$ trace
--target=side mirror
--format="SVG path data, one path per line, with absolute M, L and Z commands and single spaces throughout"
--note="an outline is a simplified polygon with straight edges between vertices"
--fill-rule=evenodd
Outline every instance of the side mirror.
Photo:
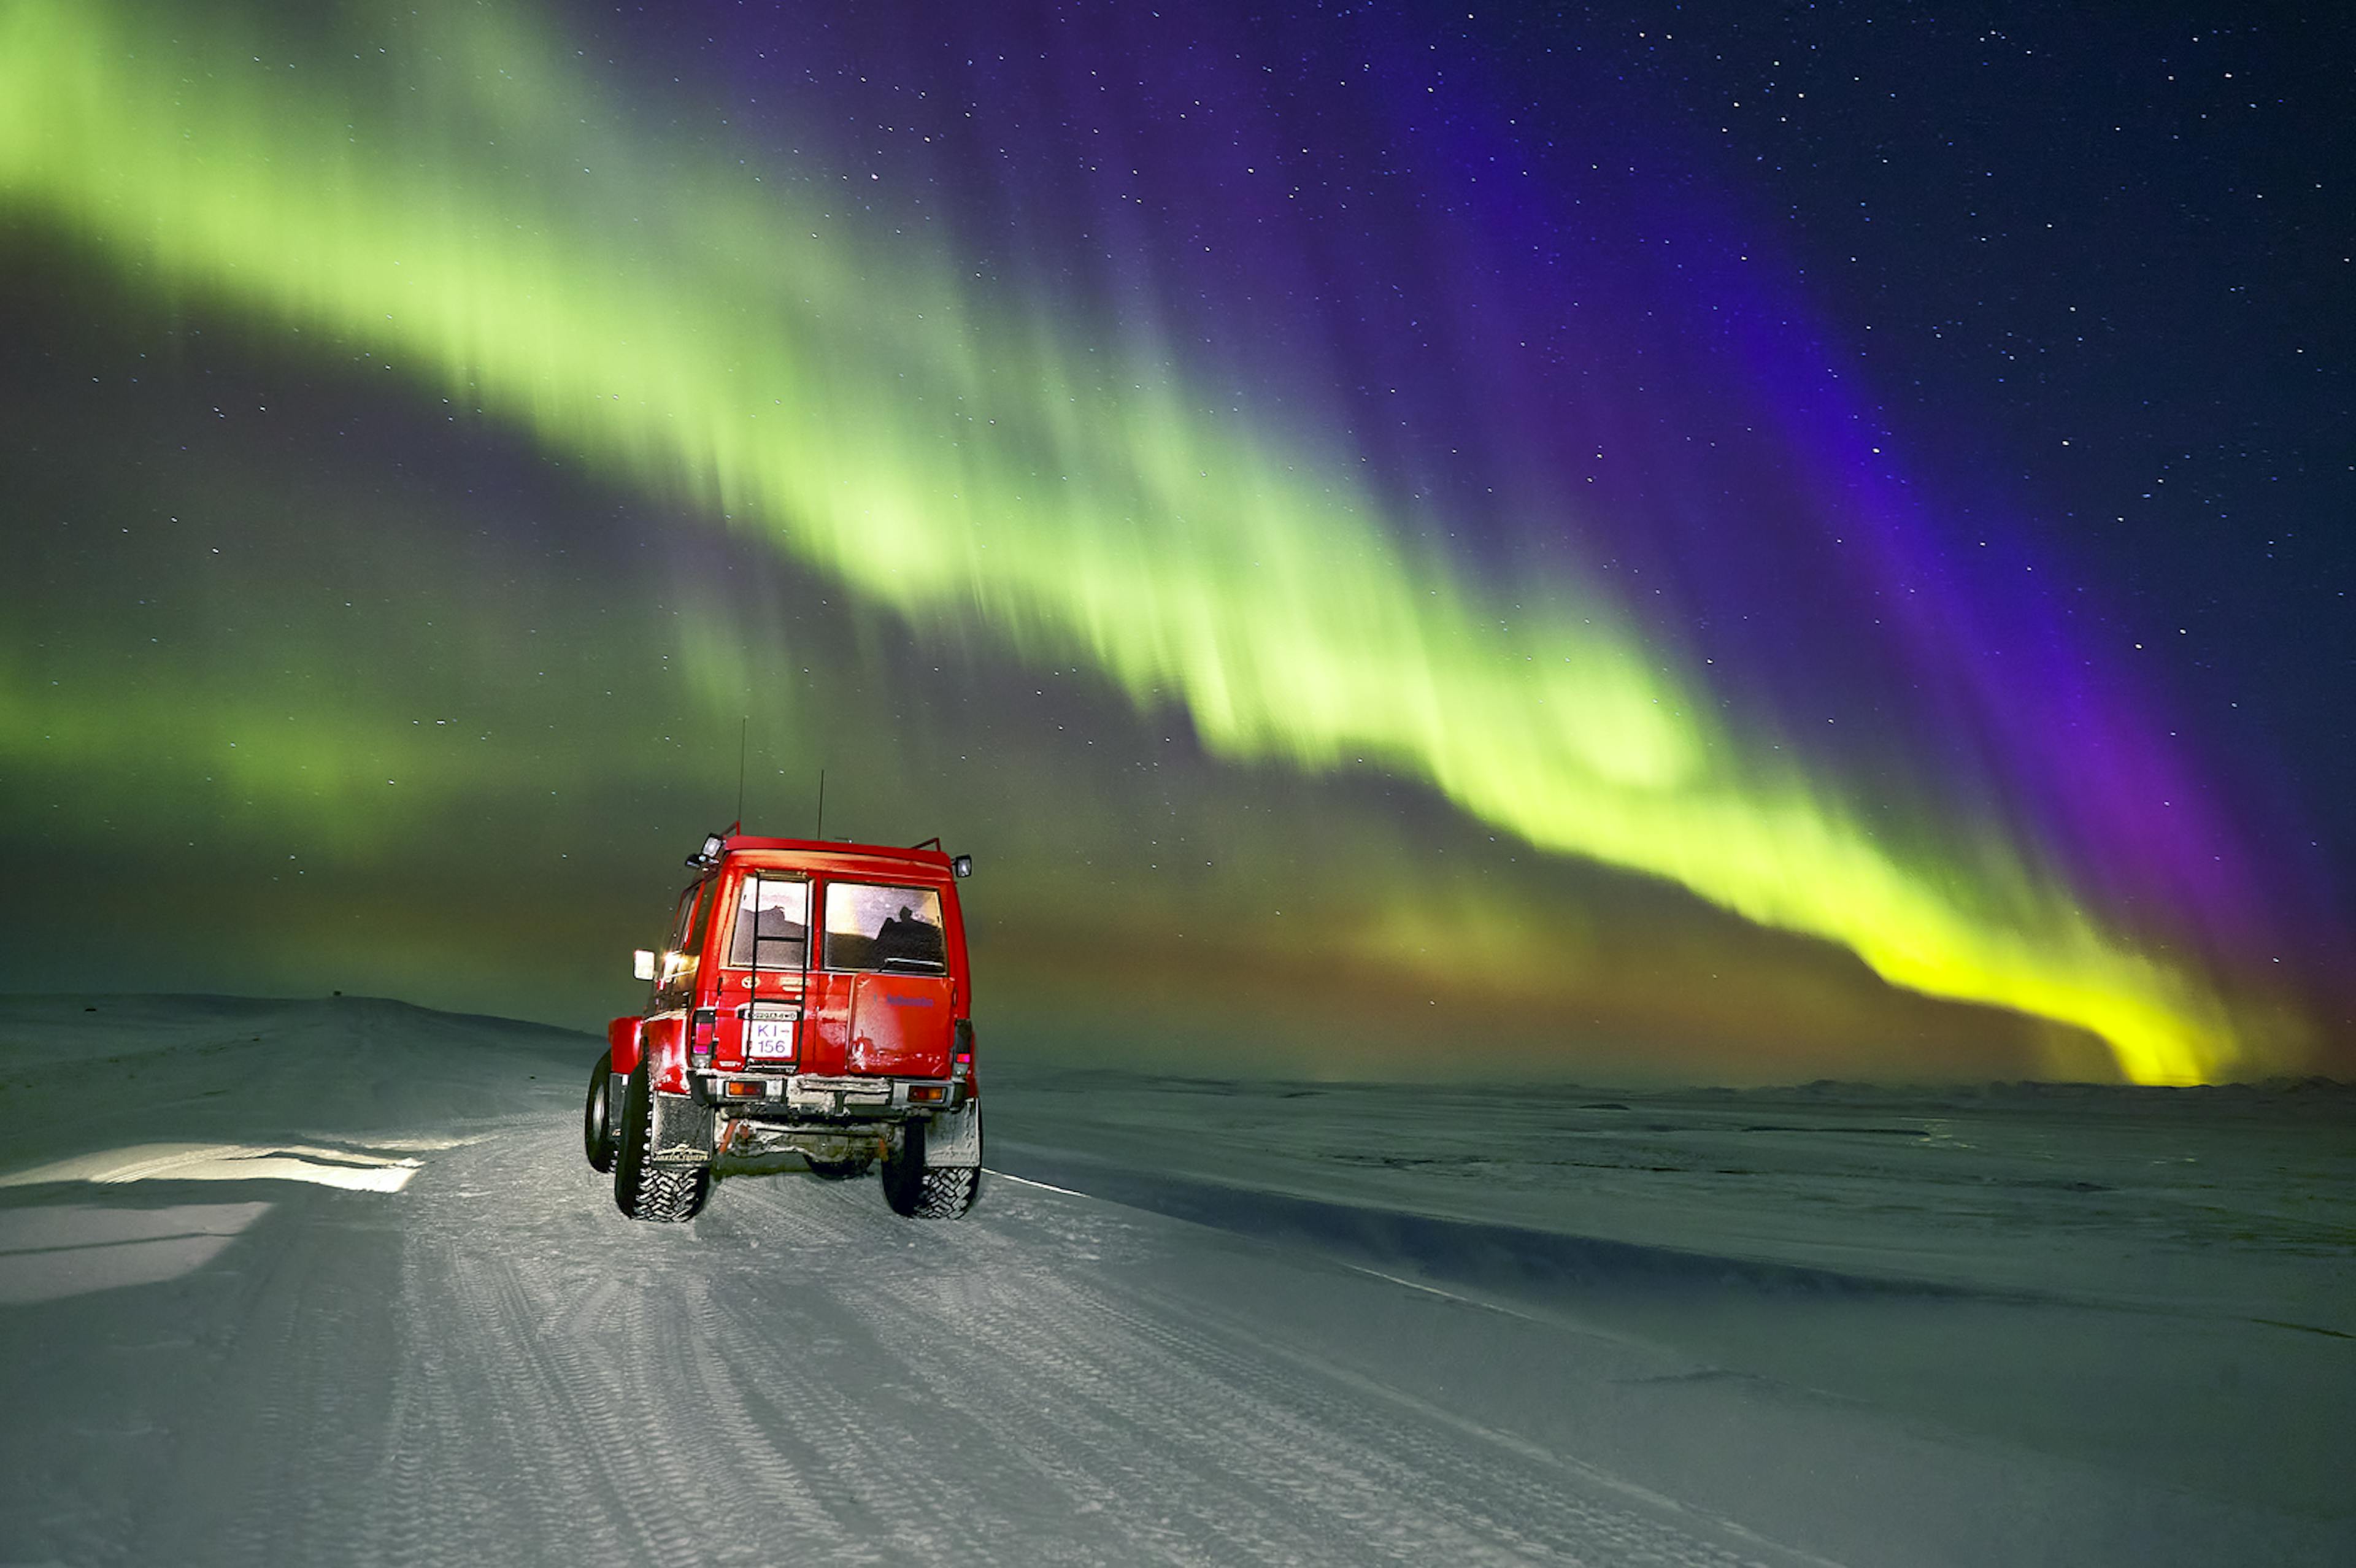
M 973 867 L 972 856 L 969 855 L 959 855 L 953 858 L 951 864 L 954 876 L 960 879 L 968 877 L 971 874 Z
M 649 950 L 635 950 L 633 955 L 633 974 L 635 978 L 641 981 L 651 981 L 655 976 L 655 954 Z

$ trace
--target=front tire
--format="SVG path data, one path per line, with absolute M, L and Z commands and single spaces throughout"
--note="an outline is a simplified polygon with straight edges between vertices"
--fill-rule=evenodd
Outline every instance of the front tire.
M 585 1158 L 592 1168 L 600 1173 L 612 1172 L 616 1161 L 616 1139 L 611 1106 L 612 1061 L 610 1050 L 598 1059 L 590 1080 L 584 1115 L 584 1137 Z
M 905 1125 L 902 1140 L 884 1157 L 882 1183 L 887 1202 L 895 1213 L 910 1219 L 959 1219 L 968 1214 L 979 1198 L 981 1172 L 979 1166 L 926 1168 L 925 1158 L 926 1125 L 914 1120 Z
M 866 1175 L 873 1165 L 873 1156 L 830 1160 L 814 1156 L 805 1156 L 807 1165 L 813 1175 L 827 1181 L 843 1181 L 856 1179 Z
M 653 1130 L 652 1098 L 648 1059 L 643 1054 L 627 1080 L 617 1133 L 618 1149 L 613 1170 L 616 1208 L 632 1219 L 658 1222 L 684 1222 L 694 1218 L 708 1199 L 712 1176 L 708 1166 L 666 1167 L 652 1165 L 648 1159 Z

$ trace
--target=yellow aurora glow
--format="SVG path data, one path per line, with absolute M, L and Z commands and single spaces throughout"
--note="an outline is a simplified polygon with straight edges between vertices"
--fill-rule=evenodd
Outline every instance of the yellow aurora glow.
M 132 289 L 244 313 L 374 356 L 411 382 L 631 483 L 679 492 L 921 626 L 984 632 L 1028 658 L 1084 658 L 1141 707 L 1182 704 L 1207 745 L 1226 757 L 1322 769 L 1360 758 L 1429 782 L 1464 810 L 1544 848 L 1668 878 L 1751 920 L 1843 944 L 1889 981 L 1935 996 L 2011 1008 L 2095 1032 L 2136 1081 L 2195 1083 L 2233 1068 L 2242 1049 L 2211 992 L 2101 925 L 2040 858 L 1982 827 L 1915 825 L 1944 854 L 1901 861 L 1827 779 L 1713 722 L 1707 688 L 1590 590 L 1568 585 L 1498 604 L 1407 532 L 1341 464 L 1204 408 L 1156 344 L 1121 353 L 969 292 L 948 256 L 907 240 L 854 231 L 845 218 L 712 154 L 598 133 L 608 112 L 554 39 L 477 18 L 383 19 L 384 56 L 336 76 L 291 69 L 220 33 L 192 43 L 112 5 L 18 0 L 0 9 L 0 194 L 111 260 Z

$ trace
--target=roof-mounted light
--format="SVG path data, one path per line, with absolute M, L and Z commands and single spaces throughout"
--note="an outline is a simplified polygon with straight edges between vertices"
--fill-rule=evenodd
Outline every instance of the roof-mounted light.
M 706 868 L 718 865 L 724 848 L 725 839 L 723 834 L 714 833 L 706 835 L 698 851 L 687 858 L 685 864 L 691 868 Z
M 955 877 L 962 879 L 970 875 L 974 867 L 971 855 L 958 855 L 952 859 L 951 867 Z

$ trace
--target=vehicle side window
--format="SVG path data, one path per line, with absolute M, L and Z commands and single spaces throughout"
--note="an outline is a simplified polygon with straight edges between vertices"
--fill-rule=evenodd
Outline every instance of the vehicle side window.
M 685 940 L 691 916 L 704 884 L 697 882 L 682 891 L 675 907 L 674 917 L 665 945 L 669 951 L 680 951 Z
M 805 964 L 810 884 L 800 877 L 747 876 L 743 880 L 726 960 L 728 966 L 800 970 Z
M 839 970 L 884 970 L 905 973 L 945 974 L 947 969 L 940 896 L 934 889 L 836 881 L 826 890 L 823 966 Z
M 675 951 L 692 955 L 700 954 L 709 923 L 714 882 L 708 879 L 694 888 L 691 901 L 683 897 L 681 908 L 686 922 L 681 930 L 674 933 L 671 945 Z
M 662 1007 L 682 1004 L 700 968 L 700 953 L 712 898 L 712 880 L 708 878 L 688 888 L 680 897 L 667 946 L 655 979 L 654 1006 Z

